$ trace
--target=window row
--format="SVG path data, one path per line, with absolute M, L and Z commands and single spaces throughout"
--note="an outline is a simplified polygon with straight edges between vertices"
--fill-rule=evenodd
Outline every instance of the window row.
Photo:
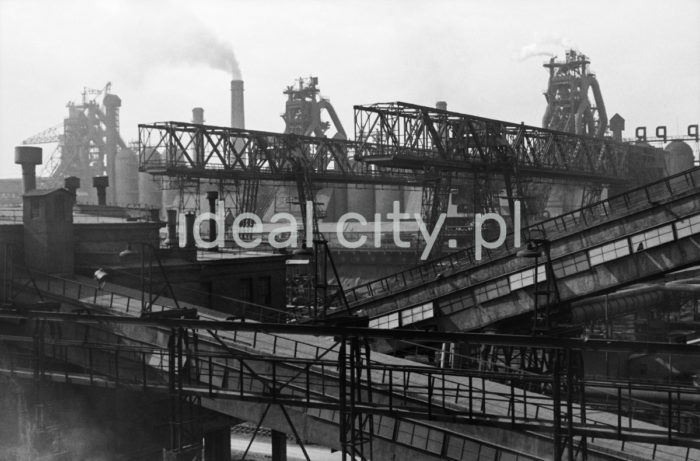
M 396 312 L 389 313 L 389 314 L 374 318 L 369 320 L 369 327 L 372 328 L 391 329 L 409 325 L 415 323 L 434 317 L 433 302 L 429 302 L 424 304 L 416 306 Z

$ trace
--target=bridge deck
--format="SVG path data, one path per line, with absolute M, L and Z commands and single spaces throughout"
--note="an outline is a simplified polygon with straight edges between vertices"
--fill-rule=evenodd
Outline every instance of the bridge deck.
M 611 198 L 588 207 L 540 223 L 527 229 L 525 234 L 539 239 L 542 234 L 550 241 L 552 265 L 561 301 L 569 302 L 613 290 L 633 282 L 657 276 L 700 262 L 700 167 L 685 172 Z M 440 317 L 440 326 L 447 330 L 472 330 L 532 310 L 534 303 L 534 261 L 517 256 L 510 235 L 501 249 L 485 252 L 482 261 L 476 261 L 473 248 L 446 256 L 367 284 L 346 291 L 346 295 L 354 310 L 363 310 L 372 319 L 371 326 L 400 327 L 428 318 Z M 543 282 L 546 276 L 544 261 L 541 257 L 538 266 L 538 282 Z
M 542 459 L 552 452 L 548 434 L 552 427 L 554 402 L 545 395 L 489 380 L 475 371 L 461 370 L 452 372 L 373 352 L 371 356 L 373 401 L 374 423 L 374 453 L 378 460 L 395 453 L 427 459 L 488 459 L 489 453 L 501 452 L 513 459 Z M 341 345 L 334 338 L 235 331 L 199 331 L 199 353 L 194 359 L 200 372 L 187 390 L 201 393 L 205 406 L 252 422 L 261 416 L 271 383 L 286 383 L 276 401 L 295 408 L 289 414 L 305 440 L 328 446 L 337 446 L 340 415 L 338 355 Z M 159 389 L 167 387 L 163 377 L 168 371 L 168 329 L 151 327 L 139 329 L 132 326 L 106 325 L 90 327 L 89 334 L 80 329 L 81 343 L 69 360 L 86 365 L 89 346 L 105 341 L 105 335 L 115 335 L 114 342 L 122 345 L 119 360 L 103 360 L 99 372 L 108 383 L 122 380 L 122 385 Z M 594 431 L 598 437 L 588 443 L 592 454 L 599 454 L 599 459 L 622 459 L 656 453 L 656 459 L 679 460 L 700 458 L 700 450 L 628 441 L 635 438 L 668 433 L 667 429 L 605 412 L 588 410 L 585 422 L 581 418 L 579 407 L 574 406 L 572 422 L 581 430 Z M 117 316 L 137 316 L 141 293 L 123 287 L 109 286 L 109 290 L 98 290 L 88 279 L 69 280 L 47 277 L 36 277 L 37 287 L 45 297 Z M 265 423 L 276 429 L 289 431 L 279 410 L 271 410 Z M 202 319 L 225 321 L 224 315 L 198 307 Z M 436 420 L 420 421 L 405 410 L 410 407 L 420 409 Z M 161 298 L 162 309 L 173 307 L 172 301 Z M 129 346 L 140 347 L 139 352 L 129 353 Z M 55 373 L 58 380 L 64 373 Z M 680 440 L 684 436 L 673 433 Z

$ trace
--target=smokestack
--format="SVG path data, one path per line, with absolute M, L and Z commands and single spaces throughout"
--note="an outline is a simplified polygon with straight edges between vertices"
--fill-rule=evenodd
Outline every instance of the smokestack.
M 197 124 L 204 124 L 204 109 L 200 107 L 196 107 L 192 109 L 192 123 Z
M 231 128 L 245 128 L 244 111 L 244 94 L 243 96 L 244 86 L 242 80 L 231 80 Z
M 42 163 L 42 148 L 31 146 L 15 146 L 15 163 L 22 165 L 23 187 L 25 193 L 36 189 L 36 175 L 35 168 Z
M 73 198 L 73 202 L 75 203 L 77 199 L 77 191 L 80 187 L 80 178 L 73 176 L 64 178 L 64 187 L 72 194 Z
M 102 206 L 106 206 L 106 190 L 109 185 L 109 176 L 98 176 L 93 178 L 93 187 L 97 188 L 98 201 L 98 205 Z

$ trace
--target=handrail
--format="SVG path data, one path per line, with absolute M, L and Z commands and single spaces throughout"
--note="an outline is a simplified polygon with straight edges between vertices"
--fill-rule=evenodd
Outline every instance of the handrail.
M 630 190 L 623 193 L 538 223 L 524 229 L 523 234 L 528 235 L 534 231 L 544 232 L 549 238 L 566 235 L 573 231 L 580 231 L 583 224 L 586 228 L 598 223 L 590 220 L 596 220 L 602 210 L 605 217 L 620 216 L 645 208 L 649 205 L 658 205 L 661 200 L 689 191 L 697 191 L 700 186 L 700 166 Z M 468 266 L 481 265 L 496 257 L 508 254 L 515 250 L 506 238 L 503 246 L 496 250 L 484 249 L 485 257 L 477 261 L 472 247 L 423 263 L 406 270 L 348 289 L 345 294 L 352 305 L 379 294 L 393 293 L 396 288 L 404 288 L 414 283 L 437 277 L 446 270 L 453 270 Z M 660 185 L 660 190 L 665 196 L 652 198 L 650 192 L 658 191 Z M 617 212 L 621 204 L 625 207 L 621 214 Z
M 30 277 L 34 274 L 38 274 L 45 280 L 46 290 L 50 291 L 52 279 L 59 284 L 61 295 L 66 296 L 69 286 L 75 288 L 77 299 L 92 298 L 93 304 L 97 304 L 96 300 L 105 296 L 109 296 L 109 309 L 115 309 L 125 307 L 124 313 L 131 313 L 136 309 L 141 310 L 141 300 L 126 293 L 90 285 L 82 282 L 54 275 L 31 271 Z M 285 310 L 253 303 L 223 296 L 217 295 L 215 297 L 229 302 L 233 301 L 236 308 L 243 312 L 234 312 L 230 315 L 236 315 L 250 319 L 265 320 L 275 319 L 285 321 L 291 317 L 290 313 Z M 151 306 L 153 311 L 160 312 L 173 308 L 166 303 L 155 303 Z M 120 298 L 124 298 L 127 302 L 123 306 L 113 304 Z M 30 271 L 20 266 L 16 266 L 19 271 Z M 34 277 L 37 282 L 43 279 Z M 258 315 L 250 315 L 251 312 Z

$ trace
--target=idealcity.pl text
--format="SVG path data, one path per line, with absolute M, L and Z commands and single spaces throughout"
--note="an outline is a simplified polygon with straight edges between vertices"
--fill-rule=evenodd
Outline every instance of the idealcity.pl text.
M 505 218 L 496 213 L 476 213 L 474 224 L 474 243 L 476 259 L 480 261 L 483 249 L 495 249 L 504 243 L 507 233 Z M 198 248 L 207 249 L 224 246 L 225 227 L 224 202 L 219 199 L 215 213 L 205 212 L 195 218 L 193 232 L 194 242 Z M 286 248 L 296 248 L 298 240 L 298 223 L 293 214 L 281 212 L 273 215 L 270 220 L 270 224 L 280 224 L 270 230 L 267 240 L 270 246 L 277 249 Z M 242 239 L 242 235 L 250 236 L 263 233 L 263 222 L 257 214 L 246 212 L 235 217 L 231 226 L 233 241 L 240 247 L 246 249 L 254 249 L 263 242 L 260 236 L 250 239 Z M 355 222 L 367 227 L 368 223 L 363 215 L 355 212 L 347 212 L 339 218 L 336 225 L 336 239 L 342 247 L 353 249 L 362 247 L 367 243 L 368 235 L 362 235 L 354 240 L 348 240 L 344 230 L 348 222 Z M 421 259 L 426 259 L 431 251 L 446 219 L 446 212 L 440 215 L 431 233 L 419 213 L 414 213 L 413 217 L 425 242 Z M 386 218 L 392 223 L 393 244 L 398 248 L 410 248 L 410 242 L 401 239 L 402 224 L 412 217 L 408 212 L 400 212 L 400 203 L 394 200 L 392 211 L 386 214 Z M 312 223 L 313 215 L 312 202 L 306 201 L 306 219 L 304 244 L 309 248 L 313 246 Z M 494 220 L 499 226 L 498 238 L 492 241 L 484 240 L 483 231 L 484 222 Z M 514 201 L 514 247 L 520 247 L 520 201 Z M 200 227 L 203 222 L 213 220 L 216 224 L 216 238 L 208 242 L 202 238 Z M 375 248 L 380 248 L 383 242 L 382 237 L 381 214 L 375 214 L 373 236 Z M 179 214 L 179 239 L 181 247 L 186 244 L 185 215 Z

